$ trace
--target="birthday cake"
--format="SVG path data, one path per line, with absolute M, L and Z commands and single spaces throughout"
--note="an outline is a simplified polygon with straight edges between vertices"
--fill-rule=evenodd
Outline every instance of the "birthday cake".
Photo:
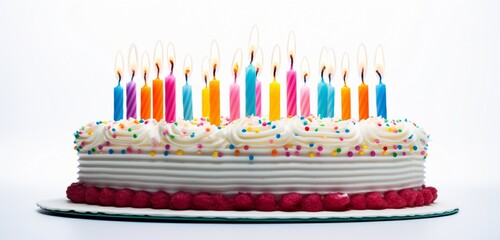
M 424 163 L 426 158 L 429 137 L 421 127 L 407 120 L 390 120 L 374 117 L 359 121 L 297 116 L 274 121 L 256 117 L 245 117 L 232 121 L 222 120 L 220 126 L 212 125 L 203 118 L 188 121 L 182 120 L 170 123 L 164 121 L 131 119 L 127 120 L 92 122 L 75 131 L 75 148 L 78 152 L 79 162 L 78 181 L 67 188 L 67 197 L 73 202 L 108 206 L 184 210 L 333 211 L 415 207 L 432 204 L 437 197 L 437 189 L 424 185 Z

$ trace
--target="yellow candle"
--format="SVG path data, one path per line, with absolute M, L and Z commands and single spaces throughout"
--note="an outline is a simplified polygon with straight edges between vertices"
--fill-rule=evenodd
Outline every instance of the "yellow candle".
M 270 95 L 270 100 L 269 117 L 270 121 L 279 120 L 280 118 L 280 84 L 276 81 L 276 77 L 271 84 L 270 82 L 270 92 L 269 97 Z
M 209 117 L 210 115 L 210 92 L 208 87 L 206 85 L 205 88 L 202 89 L 202 117 Z
M 359 110 L 359 120 L 366 119 L 369 117 L 369 113 L 368 94 L 368 85 L 367 85 L 363 82 L 358 88 Z
M 220 125 L 220 82 L 214 77 L 214 79 L 210 81 L 209 87 L 210 93 L 210 97 L 209 95 L 210 101 L 210 114 L 209 119 L 211 123 L 212 124 L 218 126 Z
M 342 118 L 343 120 L 347 120 L 351 119 L 351 96 L 350 89 L 345 83 L 344 85 L 341 89 L 341 93 L 342 111 Z
M 150 119 L 151 117 L 151 87 L 145 84 L 141 89 L 141 119 Z
M 164 107 L 163 95 L 164 89 L 164 85 L 162 80 L 158 78 L 157 77 L 154 81 L 153 79 L 153 85 L 152 89 L 153 93 L 153 118 L 157 120 L 155 121 L 160 121 L 164 116 L 164 111 L 163 113 Z

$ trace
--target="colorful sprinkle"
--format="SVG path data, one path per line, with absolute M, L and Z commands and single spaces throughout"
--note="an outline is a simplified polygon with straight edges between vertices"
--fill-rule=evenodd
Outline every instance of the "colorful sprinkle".
M 353 155 L 354 155 L 352 151 L 349 151 L 347 155 L 349 156 L 347 157 L 353 157 Z
M 302 147 L 299 145 L 298 146 L 297 144 L 296 149 L 300 151 Z
M 219 152 L 218 155 L 218 157 L 222 157 L 223 156 L 223 152 Z
M 218 157 L 218 152 L 216 151 L 215 150 L 212 154 L 213 157 Z
M 164 151 L 163 155 L 166 156 L 170 155 L 169 154 L 169 152 L 168 151 Z
M 254 156 L 252 155 L 250 155 L 249 157 L 249 161 L 250 159 L 251 161 L 254 160 Z
M 314 143 L 311 143 L 310 142 L 309 147 L 313 148 L 311 147 L 314 147 Z
M 150 151 L 149 155 L 152 157 L 153 157 L 157 154 L 153 151 Z
M 108 153 L 111 154 L 115 153 L 114 152 L 114 150 L 113 149 L 109 149 Z
M 340 153 L 342 151 L 341 148 L 337 148 L 336 151 L 338 153 Z
M 124 148 L 122 151 L 121 149 L 121 154 L 126 154 L 126 150 Z
M 320 152 L 323 151 L 323 147 L 321 146 L 319 146 L 318 148 L 318 152 L 319 150 Z
M 372 157 L 376 155 L 375 151 L 371 151 L 370 154 Z
M 392 157 L 397 157 L 397 153 L 395 152 L 394 151 L 392 155 L 394 156 Z
M 272 156 L 277 156 L 278 153 L 276 149 L 273 149 L 271 153 Z
M 229 150 L 230 148 L 231 150 L 235 148 L 236 147 L 232 144 L 230 144 L 229 146 Z
M 361 149 L 359 145 L 357 146 L 355 146 L 355 150 L 358 151 Z
M 276 138 L 279 138 L 277 139 L 281 138 L 281 134 L 276 134 Z
M 309 152 L 308 156 L 309 154 L 309 157 L 314 157 L 315 154 L 313 152 Z
M 243 150 L 248 150 L 249 148 L 248 144 L 247 146 L 246 144 L 243 148 L 245 149 Z
M 179 149 L 178 151 L 177 149 L 177 153 L 176 151 L 177 155 L 183 155 L 183 151 Z
M 165 147 L 166 150 L 169 150 L 170 149 L 170 145 L 168 144 L 166 144 Z
M 133 138 L 137 138 L 138 137 L 137 134 L 133 134 Z
M 203 145 L 202 144 L 198 144 L 197 147 L 197 148 L 202 149 L 203 147 Z
M 239 156 L 240 154 L 240 150 L 235 150 L 234 153 L 235 156 Z
M 285 155 L 287 156 L 285 157 L 290 157 L 291 153 L 290 155 L 290 152 L 286 151 Z

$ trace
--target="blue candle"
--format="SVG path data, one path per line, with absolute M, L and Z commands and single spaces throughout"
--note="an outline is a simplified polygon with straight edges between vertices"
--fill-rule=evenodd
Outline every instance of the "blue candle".
M 379 72 L 376 73 L 378 74 L 380 79 L 379 83 L 376 87 L 376 92 L 377 112 L 377 116 L 379 116 L 385 119 L 387 119 L 386 99 L 386 88 L 385 84 L 382 83 L 382 78 Z
M 318 112 L 317 114 L 319 118 L 327 117 L 328 107 L 328 88 L 326 83 L 325 82 L 323 77 L 321 77 L 321 81 L 318 84 Z
M 119 75 L 119 79 L 118 84 L 114 89 L 114 121 L 117 121 L 123 119 L 124 111 L 124 90 L 121 86 L 120 84 L 121 82 L 121 75 Z
M 182 89 L 183 103 L 183 115 L 185 120 L 191 120 L 193 119 L 192 100 L 192 88 L 188 83 L 187 78 L 188 78 L 186 74 L 186 83 L 183 87 Z
M 331 79 L 329 80 L 328 91 L 328 102 L 327 117 L 332 118 L 334 117 L 334 113 L 335 93 L 335 89 L 331 84 Z
M 256 114 L 256 68 L 250 63 L 248 67 L 246 69 L 245 87 L 246 105 L 246 116 L 255 116 Z

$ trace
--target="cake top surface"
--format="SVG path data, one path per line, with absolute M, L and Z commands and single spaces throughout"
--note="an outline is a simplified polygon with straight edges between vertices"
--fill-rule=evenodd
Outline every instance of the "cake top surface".
M 166 157 L 173 154 L 178 155 L 194 155 L 211 156 L 218 158 L 228 155 L 245 157 L 251 160 L 259 156 L 271 156 L 292 157 L 296 156 L 323 157 L 341 156 L 345 157 L 364 156 L 390 156 L 394 157 L 415 156 L 426 158 L 429 136 L 418 125 L 407 120 L 388 120 L 378 117 L 373 117 L 360 121 L 329 118 L 301 117 L 296 116 L 275 121 L 269 121 L 263 118 L 255 117 L 244 117 L 231 122 L 224 120 L 220 126 L 211 125 L 206 119 L 195 119 L 191 121 L 179 120 L 170 124 L 164 121 L 134 119 L 115 121 L 103 121 L 91 122 L 77 130 L 74 134 L 75 138 L 75 149 L 81 154 L 148 154 L 152 156 L 159 155 Z

